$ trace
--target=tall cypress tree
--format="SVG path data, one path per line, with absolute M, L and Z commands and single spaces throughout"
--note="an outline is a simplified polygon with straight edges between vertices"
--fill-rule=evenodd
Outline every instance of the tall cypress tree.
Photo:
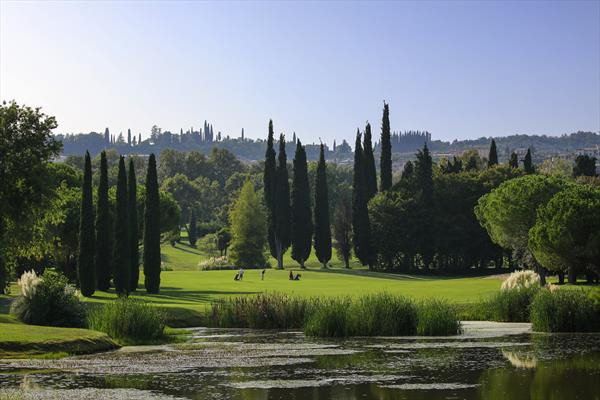
M 96 254 L 95 258 L 96 280 L 96 286 L 98 290 L 105 291 L 109 290 L 112 271 L 112 246 L 111 217 L 109 209 L 108 190 L 108 177 L 106 153 L 102 150 L 100 162 L 100 176 L 98 190 L 96 222 Z
M 276 180 L 274 196 L 275 210 L 275 241 L 277 253 L 278 268 L 283 270 L 283 256 L 291 244 L 290 203 L 290 193 L 287 166 L 287 158 L 285 148 L 285 136 L 281 133 L 279 141 L 279 148 L 278 161 L 276 173 Z
M 92 181 L 91 162 L 89 152 L 86 151 L 82 192 L 80 215 L 79 240 L 78 269 L 78 275 L 81 292 L 83 296 L 89 297 L 94 294 L 96 284 L 94 262 L 94 247 L 95 243 L 94 226 L 93 196 L 92 191 Z
M 377 180 L 375 163 L 372 144 L 371 125 L 367 123 L 365 130 L 363 141 L 363 148 L 365 185 L 365 193 L 367 202 L 377 194 Z
M 146 179 L 146 193 L 144 217 L 144 242 L 143 255 L 145 282 L 145 287 L 148 293 L 158 293 L 160 286 L 161 261 L 160 244 L 160 223 L 159 192 L 157 178 L 156 163 L 155 154 L 150 154 Z
M 329 214 L 328 192 L 326 170 L 326 165 L 324 153 L 324 144 L 320 145 L 320 155 L 317 167 L 315 182 L 315 198 L 314 219 L 315 223 L 314 242 L 315 252 L 318 259 L 326 269 L 332 253 L 331 249 L 332 245 L 330 225 Z
M 124 157 L 120 155 L 118 174 L 116 196 L 114 250 L 114 280 L 116 292 L 122 296 L 127 296 L 130 289 L 131 267 L 131 259 L 130 254 L 131 240 L 129 232 L 128 204 L 127 185 L 127 176 L 125 166 Z
M 268 240 L 270 253 L 272 257 L 277 258 L 277 248 L 275 240 L 275 198 L 276 168 L 276 155 L 273 143 L 274 140 L 273 123 L 271 119 L 269 122 L 269 129 L 265 159 L 264 176 L 263 174 L 264 199 L 267 210 L 268 226 Z
M 130 282 L 130 291 L 136 291 L 138 286 L 139 276 L 139 236 L 138 227 L 137 204 L 137 185 L 134 162 L 130 157 L 129 161 L 128 180 L 128 212 L 129 222 L 130 244 L 130 269 L 131 273 Z
M 513 168 L 518 168 L 519 166 L 518 161 L 518 157 L 516 153 L 512 151 L 509 162 L 509 166 Z
M 434 240 L 435 234 L 433 199 L 433 164 L 431 155 L 426 144 L 425 144 L 422 150 L 418 150 L 415 171 L 415 181 L 416 189 L 420 191 L 420 195 L 417 200 L 418 204 L 416 219 L 420 222 L 415 228 L 417 249 L 422 258 L 425 268 L 429 268 L 433 260 L 435 248 Z
M 196 246 L 197 238 L 197 223 L 196 219 L 195 210 L 192 208 L 191 214 L 188 231 L 188 239 L 191 246 L 194 247 Z
M 370 226 L 369 222 L 365 188 L 364 165 L 363 166 L 364 158 L 361 142 L 361 134 L 357 131 L 355 146 L 353 180 L 353 193 L 352 206 L 353 214 L 352 218 L 353 232 L 353 242 L 355 254 L 362 264 L 372 266 L 372 250 L 370 240 Z
M 531 148 L 528 148 L 527 152 L 524 159 L 524 169 L 526 174 L 531 174 L 535 173 L 535 168 L 533 164 L 531 152 Z
M 310 188 L 308 178 L 307 163 L 305 149 L 297 138 L 295 155 L 293 163 L 293 177 L 291 195 L 291 234 L 292 258 L 300 264 L 301 268 L 305 268 L 304 263 L 309 256 L 311 251 L 313 228 L 311 210 Z
M 488 167 L 491 167 L 498 164 L 498 159 L 496 143 L 494 139 L 492 139 L 492 140 L 489 151 L 488 162 Z
M 385 191 L 391 188 L 392 184 L 392 170 L 391 137 L 389 115 L 389 108 L 388 104 L 384 102 L 384 106 L 381 130 L 381 146 L 380 169 L 380 175 L 381 183 L 380 187 L 381 191 Z

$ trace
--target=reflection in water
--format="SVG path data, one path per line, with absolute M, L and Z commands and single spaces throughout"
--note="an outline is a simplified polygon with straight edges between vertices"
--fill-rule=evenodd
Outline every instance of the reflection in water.
M 58 360 L 0 360 L 0 398 L 10 390 L 28 396 L 35 393 L 35 399 L 89 398 L 93 399 L 130 398 L 175 399 L 183 398 L 201 400 L 218 399 L 257 400 L 292 399 L 314 400 L 329 399 L 351 400 L 366 399 L 388 400 L 489 399 L 600 399 L 600 335 L 541 335 L 512 331 L 510 327 L 503 326 L 500 334 L 493 334 L 493 325 L 453 338 L 422 339 L 416 338 L 358 338 L 342 341 L 308 339 L 300 333 L 240 330 L 197 329 L 189 343 L 145 348 Z

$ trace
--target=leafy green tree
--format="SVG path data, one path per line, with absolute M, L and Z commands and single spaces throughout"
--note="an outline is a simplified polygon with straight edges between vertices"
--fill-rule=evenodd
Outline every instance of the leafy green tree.
M 527 265 L 536 269 L 540 275 L 543 284 L 545 284 L 545 279 L 543 271 L 540 267 L 538 261 L 534 258 L 528 245 L 529 231 L 536 223 L 536 210 L 541 206 L 546 204 L 552 196 L 564 188 L 568 184 L 563 180 L 555 176 L 528 175 L 506 181 L 489 193 L 479 199 L 475 209 L 475 213 L 480 223 L 487 231 L 493 242 L 506 249 L 510 249 Z
M 389 108 L 388 104 L 384 102 L 384 106 L 381 131 L 381 151 L 380 166 L 381 192 L 390 189 L 392 185 L 392 164 L 391 131 L 389 117 Z
M 365 189 L 364 167 L 363 163 L 364 159 L 361 143 L 361 134 L 357 131 L 355 146 L 354 165 L 353 192 L 352 204 L 353 228 L 353 242 L 354 252 L 362 265 L 368 265 L 370 269 L 373 264 L 373 250 L 371 244 L 371 236 Z
M 293 176 L 291 196 L 291 236 L 292 258 L 300 264 L 301 268 L 305 268 L 304 263 L 310 254 L 312 241 L 313 228 L 311 210 L 310 188 L 308 178 L 306 155 L 305 151 L 299 139 L 296 142 L 296 150 L 293 162 Z
M 130 245 L 130 269 L 131 273 L 130 282 L 130 291 L 132 292 L 137 290 L 139 278 L 139 237 L 138 222 L 137 199 L 137 183 L 134 160 L 130 157 L 129 161 L 128 180 L 128 215 L 129 223 Z
M 490 147 L 488 159 L 488 167 L 491 167 L 498 164 L 498 159 L 496 143 L 494 139 L 493 138 Z
M 109 210 L 108 188 L 108 170 L 106 156 L 106 152 L 101 151 L 100 174 L 98 189 L 97 200 L 96 227 L 96 248 L 95 262 L 96 268 L 97 290 L 106 291 L 110 288 L 110 281 L 112 273 L 112 244 L 113 238 L 111 230 L 111 214 Z
M 512 151 L 509 162 L 509 166 L 516 169 L 519 167 L 518 161 L 518 157 L 516 153 Z
M 83 296 L 89 297 L 94 294 L 96 284 L 94 264 L 94 247 L 95 243 L 94 230 L 94 218 L 93 205 L 92 182 L 91 162 L 89 152 L 86 151 L 82 194 L 80 220 L 79 239 L 78 273 L 80 289 Z
M 229 229 L 225 227 L 216 232 L 216 236 L 217 248 L 220 252 L 220 256 L 224 256 L 227 252 L 227 248 L 229 247 L 231 240 L 231 233 Z
M 335 240 L 333 246 L 336 250 L 336 254 L 339 260 L 344 262 L 345 268 L 351 268 L 349 263 L 352 252 L 352 203 L 350 198 L 346 196 L 339 201 L 335 210 L 333 226 L 334 238 Z
M 267 265 L 264 252 L 266 241 L 266 235 L 267 231 L 266 222 L 266 215 L 258 195 L 257 195 L 251 182 L 247 181 L 242 188 L 240 195 L 233 208 L 230 214 L 230 220 L 232 239 L 229 249 L 229 259 L 235 266 L 242 267 L 263 267 Z
M 116 292 L 121 296 L 128 296 L 130 289 L 131 267 L 131 259 L 130 255 L 131 245 L 131 239 L 129 229 L 128 202 L 127 179 L 124 157 L 121 156 L 119 162 L 119 170 L 116 193 L 115 223 L 114 246 L 114 282 Z
M 276 173 L 276 180 L 274 196 L 275 208 L 275 239 L 277 254 L 278 269 L 283 269 L 283 256 L 291 244 L 291 228 L 290 220 L 291 216 L 290 209 L 290 195 L 287 164 L 287 159 L 285 149 L 285 139 L 284 134 L 280 135 L 278 161 Z
M 275 192 L 277 171 L 276 158 L 276 153 L 274 149 L 273 138 L 273 123 L 271 119 L 269 122 L 269 130 L 267 142 L 267 148 L 265 156 L 265 162 L 263 179 L 264 189 L 264 201 L 267 209 L 268 221 L 268 240 L 271 256 L 277 259 L 277 246 L 275 240 Z
M 575 166 L 573 169 L 573 174 L 575 177 L 582 176 L 593 176 L 591 177 L 597 176 L 596 171 L 596 158 L 586 155 L 578 155 L 575 160 Z
M 377 179 L 374 155 L 373 152 L 372 142 L 371 127 L 369 123 L 367 123 L 365 130 L 363 141 L 363 148 L 364 164 L 365 172 L 364 170 L 365 182 L 366 186 L 365 191 L 367 202 L 377 193 Z
M 144 242 L 143 255 L 145 282 L 145 287 L 148 293 L 158 293 L 160 286 L 161 259 L 160 250 L 160 223 L 161 219 L 160 200 L 158 187 L 155 156 L 152 153 L 149 158 L 148 169 L 146 179 L 144 223 Z
M 593 271 L 597 274 L 600 273 L 600 190 L 586 185 L 572 185 L 555 194 L 545 205 L 541 205 L 538 210 L 536 223 L 529 232 L 529 246 L 536 259 L 547 269 L 557 271 L 568 270 L 570 283 L 576 283 L 576 272 Z
M 9 280 L 8 266 L 14 262 L 15 253 L 12 246 L 27 241 L 21 236 L 29 234 L 29 228 L 35 221 L 33 210 L 43 206 L 43 200 L 48 192 L 48 162 L 59 155 L 62 144 L 54 138 L 52 132 L 57 126 L 55 118 L 43 114 L 39 108 L 34 109 L 13 102 L 0 102 L 0 290 L 2 294 Z
M 318 260 L 326 267 L 331 258 L 331 246 L 332 248 L 329 212 L 328 187 L 326 165 L 324 153 L 324 147 L 321 143 L 319 162 L 318 160 L 315 187 L 315 204 L 314 211 L 315 229 L 314 240 L 315 252 Z
M 524 163 L 524 170 L 526 174 L 531 174 L 535 173 L 535 168 L 533 164 L 531 150 L 529 147 L 523 161 Z
M 192 208 L 191 215 L 188 230 L 188 239 L 191 246 L 194 247 L 196 246 L 197 238 L 197 232 L 196 219 L 195 212 Z

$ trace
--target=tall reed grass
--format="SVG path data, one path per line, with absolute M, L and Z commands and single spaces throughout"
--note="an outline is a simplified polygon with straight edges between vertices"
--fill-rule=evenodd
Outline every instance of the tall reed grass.
M 532 327 L 534 331 L 545 332 L 588 332 L 600 330 L 600 308 L 583 290 L 579 291 L 575 290 L 560 290 L 552 291 L 545 289 L 541 289 L 534 299 L 531 308 L 531 317 Z
M 162 311 L 144 302 L 127 298 L 121 298 L 112 302 L 91 308 L 88 314 L 88 328 L 106 333 L 121 344 L 133 344 L 150 343 L 158 341 L 164 338 L 165 320 L 165 316 Z
M 483 302 L 483 306 L 485 310 L 485 315 L 490 317 L 493 321 L 508 322 L 528 322 L 530 319 L 530 310 L 531 304 L 535 296 L 540 290 L 539 286 L 501 290 L 489 299 Z
M 422 336 L 432 336 L 453 335 L 461 333 L 460 323 L 458 319 L 457 309 L 445 300 L 437 299 L 429 299 L 419 302 L 417 309 L 418 320 L 417 329 L 417 335 Z

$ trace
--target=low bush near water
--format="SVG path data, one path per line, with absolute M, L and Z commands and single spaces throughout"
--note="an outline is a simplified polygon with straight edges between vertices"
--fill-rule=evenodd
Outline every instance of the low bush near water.
M 92 308 L 89 313 L 88 318 L 89 328 L 95 330 L 106 333 L 114 339 L 124 344 L 132 344 L 152 342 L 163 338 L 165 325 L 165 317 L 163 312 L 156 308 L 144 302 L 127 298 L 121 298 L 110 303 Z
M 516 289 L 501 290 L 490 299 L 485 301 L 483 306 L 486 310 L 486 314 L 491 319 L 495 321 L 506 322 L 528 322 L 530 319 L 530 309 L 534 296 L 540 291 L 539 286 L 531 286 L 531 287 Z
M 543 332 L 587 332 L 600 330 L 600 309 L 590 297 L 584 291 L 568 290 L 558 290 L 552 291 L 545 289 L 541 289 L 534 299 L 531 308 L 531 319 L 533 330 Z
M 65 276 L 49 268 L 39 277 L 32 271 L 24 273 L 18 281 L 22 294 L 14 300 L 11 306 L 11 314 L 15 315 L 19 320 L 28 324 L 49 326 L 68 327 L 83 327 L 85 323 L 85 309 L 78 297 L 74 286 L 70 284 Z

